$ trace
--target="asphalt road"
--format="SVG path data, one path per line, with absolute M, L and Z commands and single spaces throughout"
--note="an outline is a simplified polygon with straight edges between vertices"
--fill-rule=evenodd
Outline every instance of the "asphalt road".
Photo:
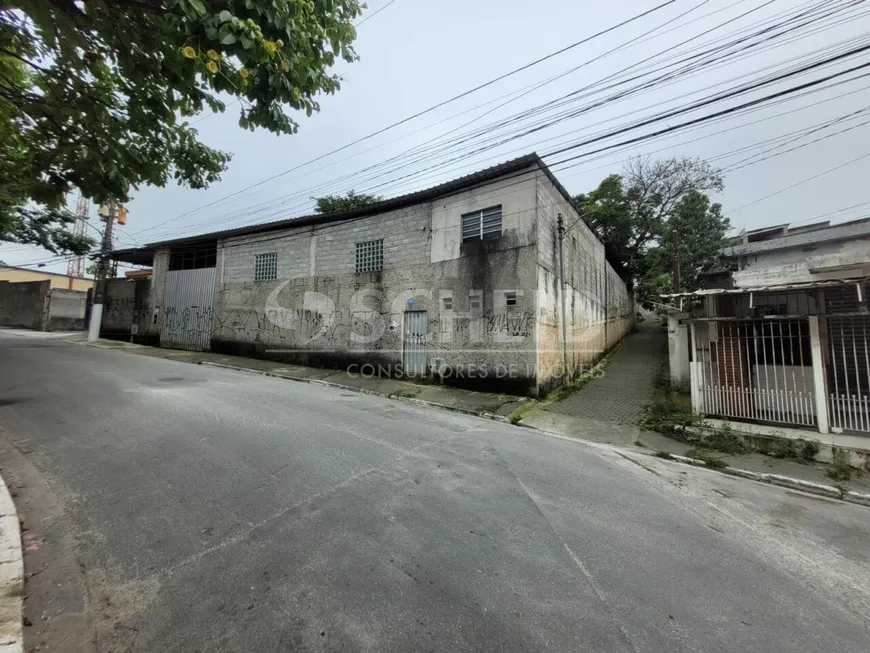
M 530 430 L 344 391 L 48 340 L 14 338 L 0 333 L 0 432 L 3 475 L 14 474 L 27 509 L 30 573 L 43 548 L 45 574 L 33 577 L 30 602 L 42 601 L 40 622 L 27 630 L 31 646 L 65 618 L 81 617 L 77 635 L 91 650 L 183 652 L 310 651 L 784 651 L 870 651 L 870 530 L 870 510 L 640 456 L 546 436 Z M 67 560 L 76 573 L 55 570 Z

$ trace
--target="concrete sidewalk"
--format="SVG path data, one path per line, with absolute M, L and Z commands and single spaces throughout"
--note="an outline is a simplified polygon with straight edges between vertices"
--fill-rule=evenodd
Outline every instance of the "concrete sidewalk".
M 21 537 L 17 510 L 4 479 L 0 476 L 0 653 L 21 653 L 23 649 L 23 626 L 22 619 L 24 572 Z

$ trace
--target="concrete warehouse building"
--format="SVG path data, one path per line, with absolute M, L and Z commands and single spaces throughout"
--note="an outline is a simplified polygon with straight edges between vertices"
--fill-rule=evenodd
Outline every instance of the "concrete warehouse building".
M 635 307 L 625 285 L 606 261 L 603 244 L 579 216 L 568 193 L 535 153 L 443 184 L 352 211 L 288 219 L 162 242 L 114 253 L 117 260 L 154 267 L 148 301 L 133 301 L 132 280 L 116 280 L 109 286 L 106 313 L 114 315 L 113 333 L 118 333 L 118 323 L 129 323 L 139 337 L 159 338 L 161 346 L 249 355 L 296 363 L 355 369 L 365 374 L 440 374 L 447 383 L 538 394 L 560 380 L 564 360 L 573 373 L 595 361 L 633 327 Z M 563 333 L 557 218 L 561 212 L 568 230 L 564 238 L 565 327 Z M 125 297 L 123 306 L 112 305 L 119 292 Z

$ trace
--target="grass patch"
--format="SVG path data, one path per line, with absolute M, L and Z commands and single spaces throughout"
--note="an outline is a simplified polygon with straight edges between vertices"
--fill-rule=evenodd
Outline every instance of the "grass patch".
M 529 400 L 524 402 L 510 413 L 507 418 L 510 423 L 514 425 L 518 424 L 522 419 L 526 413 L 533 409 L 537 405 L 537 401 Z
M 776 458 L 793 460 L 803 463 L 811 462 L 819 452 L 819 445 L 817 441 L 802 438 L 792 439 L 781 436 L 773 435 L 769 437 L 757 437 L 753 448 L 760 453 Z
M 655 378 L 653 396 L 640 419 L 639 426 L 644 429 L 658 432 L 681 441 L 687 441 L 688 431 L 691 427 L 699 426 L 703 420 L 702 416 L 692 411 L 690 397 L 671 384 L 667 372 L 667 366 L 662 364 Z
M 731 455 L 740 455 L 748 453 L 750 449 L 745 439 L 740 435 L 732 430 L 729 423 L 720 428 L 711 430 L 710 432 L 692 432 L 687 435 L 687 441 L 699 447 L 717 451 Z
M 851 479 L 853 470 L 849 462 L 849 454 L 845 450 L 837 449 L 833 455 L 833 460 L 831 465 L 827 472 L 828 477 L 834 480 L 841 481 L 847 481 Z
M 728 467 L 728 464 L 720 457 L 718 457 L 709 452 L 696 452 L 691 457 L 704 462 L 708 468 L 719 470 Z

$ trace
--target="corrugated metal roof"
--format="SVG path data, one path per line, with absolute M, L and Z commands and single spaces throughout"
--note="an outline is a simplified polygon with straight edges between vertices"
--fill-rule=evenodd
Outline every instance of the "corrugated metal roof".
M 537 153 L 534 152 L 429 188 L 388 199 L 381 202 L 357 209 L 327 214 L 315 214 L 289 218 L 185 237 L 148 243 L 145 247 L 115 250 L 112 257 L 117 260 L 138 263 L 146 262 L 146 257 L 158 247 L 189 245 L 202 243 L 232 236 L 246 235 L 316 224 L 320 224 L 361 218 L 398 209 L 464 190 L 470 187 L 496 179 L 507 174 L 518 172 L 536 165 L 544 171 L 567 201 L 573 202 L 572 198 L 543 162 Z
M 798 290 L 804 290 L 824 287 L 848 285 L 868 282 L 868 277 L 837 280 L 822 280 L 810 282 L 762 286 L 742 288 L 724 289 L 705 289 L 684 293 L 659 295 L 664 299 L 671 299 L 731 294 L 761 293 L 766 292 L 771 293 Z

